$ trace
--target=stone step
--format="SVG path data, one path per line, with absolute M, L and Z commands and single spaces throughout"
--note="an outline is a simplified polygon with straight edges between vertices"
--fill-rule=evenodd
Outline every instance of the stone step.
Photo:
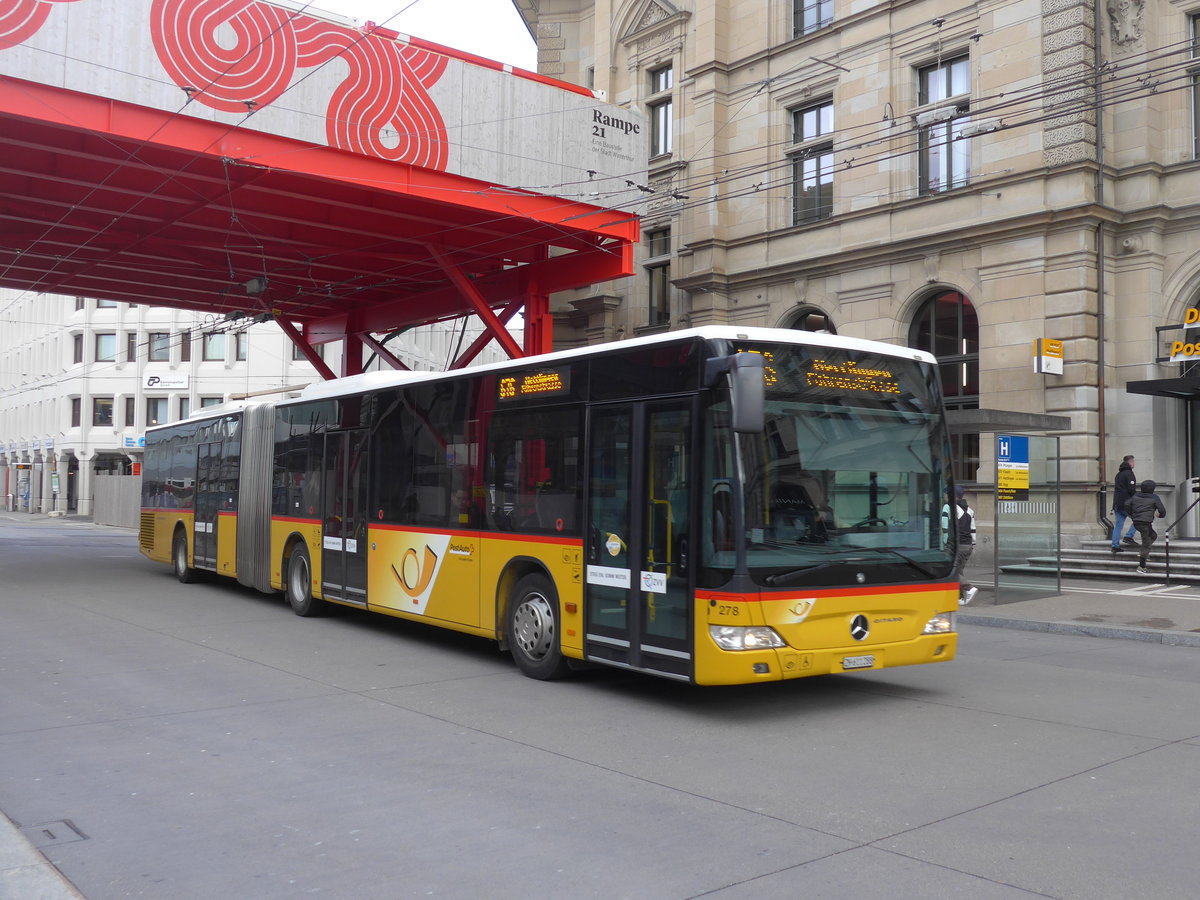
M 1069 565 L 1122 570 L 1136 567 L 1139 557 L 1137 552 L 1130 550 L 1117 554 L 1112 554 L 1110 549 L 1101 551 L 1070 551 L 1061 553 L 1061 565 Z M 1173 548 L 1170 555 L 1171 569 L 1200 574 L 1200 557 L 1186 557 L 1178 555 Z M 1041 566 L 1055 567 L 1056 563 L 1054 556 L 1029 556 L 1025 562 Z M 1150 560 L 1160 565 L 1165 565 L 1166 555 L 1153 547 L 1150 556 Z
M 1141 574 L 1136 572 L 1136 568 L 1118 571 L 1110 569 L 1103 569 L 1063 565 L 1060 572 L 1064 576 L 1079 577 L 1083 578 L 1132 579 L 1151 582 L 1162 582 L 1167 574 L 1161 561 L 1157 562 L 1152 558 L 1149 563 L 1150 574 Z M 1001 571 L 1009 574 L 1049 575 L 1053 574 L 1053 568 L 1024 564 L 1001 566 Z M 1172 563 L 1170 578 L 1174 582 L 1200 584 L 1200 574 L 1180 573 Z

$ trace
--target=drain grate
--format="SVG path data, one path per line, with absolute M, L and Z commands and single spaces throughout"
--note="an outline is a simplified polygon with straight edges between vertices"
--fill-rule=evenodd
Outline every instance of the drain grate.
M 20 828 L 21 833 L 38 849 L 89 839 L 88 836 L 81 831 L 69 820 L 59 820 Z

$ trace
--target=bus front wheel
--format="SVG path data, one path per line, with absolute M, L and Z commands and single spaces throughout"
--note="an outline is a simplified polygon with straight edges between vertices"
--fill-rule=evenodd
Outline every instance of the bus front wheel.
M 546 577 L 539 574 L 530 574 L 519 580 L 509 602 L 507 620 L 507 640 L 513 657 L 519 669 L 527 676 L 542 680 L 553 680 L 564 676 L 570 669 L 560 650 L 558 603 L 553 585 Z
M 188 566 L 188 549 L 186 535 L 181 531 L 176 533 L 173 543 L 172 557 L 175 574 L 180 583 L 192 583 L 195 579 L 195 570 Z
M 323 614 L 326 606 L 325 601 L 312 597 L 312 567 L 309 553 L 305 544 L 297 543 L 289 556 L 287 564 L 286 593 L 289 604 L 297 616 L 310 617 Z

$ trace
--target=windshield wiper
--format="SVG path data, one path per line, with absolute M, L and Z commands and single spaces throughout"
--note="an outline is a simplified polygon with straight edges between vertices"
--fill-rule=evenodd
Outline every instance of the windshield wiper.
M 937 577 L 934 572 L 918 561 L 894 548 L 886 547 L 868 547 L 856 547 L 856 549 L 890 554 L 900 559 L 922 574 L 932 578 Z
M 834 560 L 829 560 L 765 577 L 764 582 L 771 587 L 783 584 L 803 575 L 810 574 L 837 564 L 846 563 L 867 562 L 866 558 L 845 557 Z

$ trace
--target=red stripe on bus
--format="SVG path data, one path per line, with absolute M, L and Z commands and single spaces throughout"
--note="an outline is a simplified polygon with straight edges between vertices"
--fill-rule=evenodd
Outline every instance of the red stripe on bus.
M 434 535 L 463 536 L 481 539 L 503 540 L 573 546 L 582 546 L 583 542 L 582 538 L 563 537 L 548 535 L 513 534 L 508 532 L 427 528 L 418 528 L 400 525 L 380 524 L 368 524 L 368 531 L 391 531 Z
M 301 518 L 299 517 L 272 516 L 271 521 L 276 522 L 303 524 L 322 524 L 320 519 Z
M 714 600 L 727 603 L 742 602 L 762 602 L 774 600 L 792 599 L 798 594 L 810 597 L 881 595 L 902 594 L 942 590 L 957 590 L 959 586 L 957 582 L 939 582 L 910 585 L 809 589 L 799 586 L 790 591 L 775 591 L 750 594 L 740 593 L 726 593 L 717 591 L 697 590 L 695 595 L 698 600 Z

